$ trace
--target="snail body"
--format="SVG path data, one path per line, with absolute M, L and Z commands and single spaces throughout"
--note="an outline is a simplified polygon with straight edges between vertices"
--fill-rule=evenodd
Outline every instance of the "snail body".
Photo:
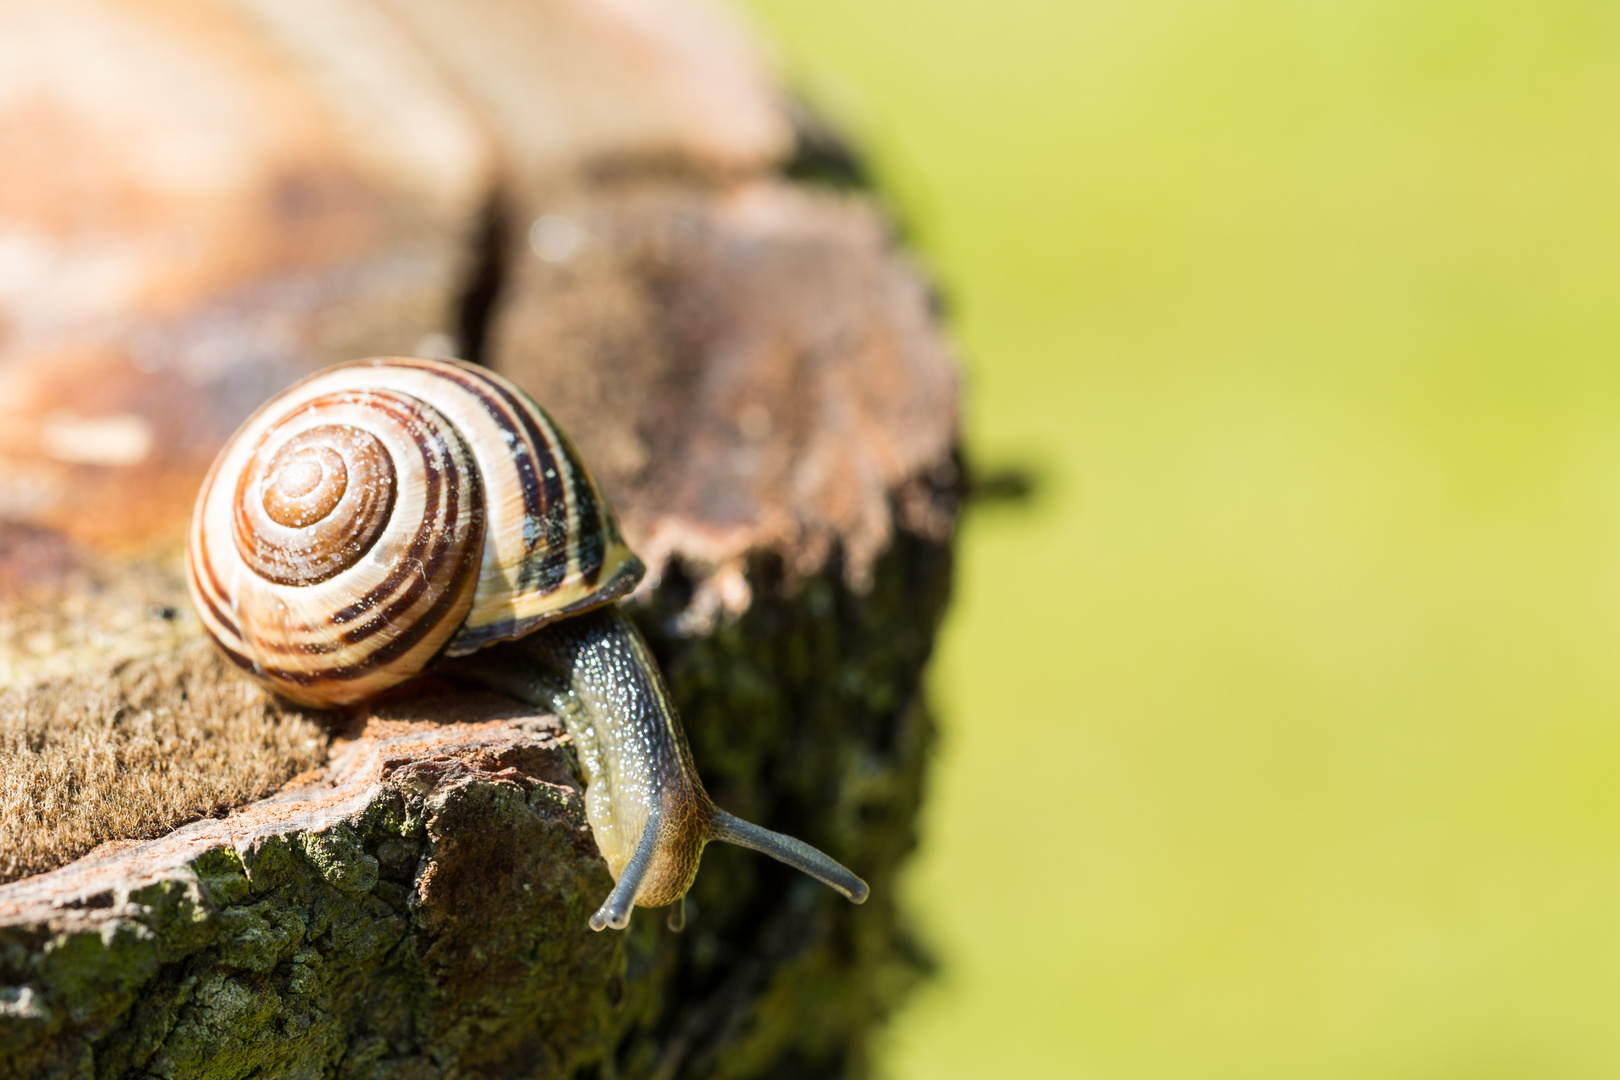
M 586 780 L 587 818 L 617 886 L 590 922 L 594 929 L 627 926 L 631 907 L 679 904 L 695 876 L 704 843 L 720 839 L 756 848 L 817 877 L 859 904 L 866 897 L 866 883 L 811 846 L 737 819 L 714 806 L 704 791 L 667 690 L 643 639 L 616 603 L 645 573 L 571 442 L 537 404 L 491 371 L 459 362 L 388 357 L 342 365 L 313 375 L 274 398 L 247 420 L 221 452 L 201 489 L 187 540 L 188 584 L 203 625 L 229 660 L 279 694 L 318 707 L 357 703 L 411 678 L 442 657 L 456 657 L 444 669 L 556 712 L 571 732 Z
M 513 696 L 547 707 L 563 718 L 574 741 L 585 778 L 587 820 L 617 886 L 590 922 L 594 929 L 627 925 L 631 903 L 652 907 L 676 904 L 670 924 L 678 929 L 684 919 L 680 903 L 695 876 L 704 843 L 719 839 L 766 853 L 817 878 L 858 904 L 866 900 L 867 883 L 819 850 L 796 839 L 747 822 L 714 806 L 703 787 L 666 687 L 641 635 L 616 605 L 607 605 L 545 627 L 525 638 L 452 663 L 453 669 Z

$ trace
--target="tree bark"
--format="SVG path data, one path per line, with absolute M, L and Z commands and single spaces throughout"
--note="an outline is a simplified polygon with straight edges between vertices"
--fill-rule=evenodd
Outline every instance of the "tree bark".
M 0 39 L 28 62 L 0 63 L 0 135 L 32 165 L 0 176 L 0 228 L 25 271 L 0 279 L 0 707 L 28 724 L 98 714 L 324 724 L 332 742 L 325 763 L 246 805 L 207 805 L 114 839 L 57 868 L 25 862 L 0 889 L 0 1077 L 832 1076 L 865 1074 L 869 1036 L 927 963 L 897 908 L 895 875 L 911 847 L 932 729 L 920 680 L 949 589 L 958 387 L 927 285 L 906 261 L 846 150 L 802 125 L 734 28 L 674 5 L 586 0 L 222 0 L 206 5 L 88 0 L 72 13 L 46 4 L 0 9 Z M 328 362 L 382 354 L 462 355 L 501 370 L 540 400 L 573 436 L 651 572 L 629 604 L 669 682 L 707 788 L 723 808 L 821 847 L 869 880 L 873 898 L 860 908 L 760 855 L 720 845 L 707 850 L 681 934 L 640 910 L 626 933 L 592 933 L 586 919 L 612 885 L 585 823 L 578 774 L 556 718 L 432 675 L 351 713 L 307 717 L 269 699 L 211 652 L 186 602 L 178 548 L 200 476 L 227 435 L 266 395 Z

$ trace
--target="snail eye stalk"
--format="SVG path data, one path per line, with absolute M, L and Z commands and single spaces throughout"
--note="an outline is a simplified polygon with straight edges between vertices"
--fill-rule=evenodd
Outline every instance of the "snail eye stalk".
M 857 905 L 863 903 L 869 895 L 869 888 L 866 882 L 818 849 L 793 837 L 766 829 L 717 809 L 711 825 L 709 839 L 727 842 L 768 855 L 824 883 Z

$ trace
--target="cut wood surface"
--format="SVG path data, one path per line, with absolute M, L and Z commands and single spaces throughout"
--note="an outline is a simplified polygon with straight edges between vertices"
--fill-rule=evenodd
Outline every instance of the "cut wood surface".
M 924 964 L 897 911 L 893 876 L 911 845 L 930 730 L 919 681 L 949 587 L 958 384 L 927 290 L 866 193 L 787 180 L 799 143 L 791 111 L 743 35 L 720 14 L 656 0 L 331 0 L 291 3 L 76 0 L 63 6 L 0 3 L 0 141 L 28 166 L 0 171 L 0 850 L 0 937 L 0 1076 L 842 1075 L 863 1073 L 869 1034 Z M 464 355 L 503 371 L 543 402 L 575 439 L 651 572 L 630 603 L 671 685 L 708 788 L 724 808 L 819 845 L 869 880 L 874 898 L 861 909 L 751 852 L 710 848 L 681 935 L 641 910 L 627 933 L 592 934 L 585 920 L 612 884 L 584 822 L 577 775 L 556 719 L 431 676 L 353 713 L 314 714 L 278 703 L 209 653 L 183 591 L 179 543 L 200 476 L 229 432 L 268 394 L 326 363 L 388 354 Z

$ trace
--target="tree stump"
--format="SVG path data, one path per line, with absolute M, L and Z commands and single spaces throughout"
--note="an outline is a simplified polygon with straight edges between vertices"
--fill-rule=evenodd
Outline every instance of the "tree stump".
M 118 0 L 0 7 L 0 194 L 0 683 L 0 753 L 35 769 L 0 777 L 0 1077 L 820 1076 L 864 1073 L 868 1035 L 926 964 L 896 911 L 894 874 L 910 849 L 931 729 L 919 679 L 947 596 L 956 494 L 957 383 L 926 286 L 908 265 L 845 152 L 781 97 L 743 36 L 717 16 L 656 0 Z M 493 366 L 532 392 L 573 435 L 651 572 L 630 603 L 673 689 L 704 781 L 722 807 L 820 846 L 869 880 L 873 898 L 861 909 L 760 855 L 722 846 L 708 850 L 680 935 L 643 910 L 626 933 L 592 933 L 586 919 L 612 884 L 584 821 L 579 778 L 557 719 L 428 674 L 382 701 L 345 713 L 307 714 L 269 697 L 215 657 L 191 616 L 180 569 L 180 538 L 202 474 L 227 435 L 269 393 L 332 361 L 384 354 L 459 355 Z M 67 756 L 41 766 L 40 748 L 67 729 L 89 733 Z M 159 799 L 160 778 L 191 767 L 191 786 Z

